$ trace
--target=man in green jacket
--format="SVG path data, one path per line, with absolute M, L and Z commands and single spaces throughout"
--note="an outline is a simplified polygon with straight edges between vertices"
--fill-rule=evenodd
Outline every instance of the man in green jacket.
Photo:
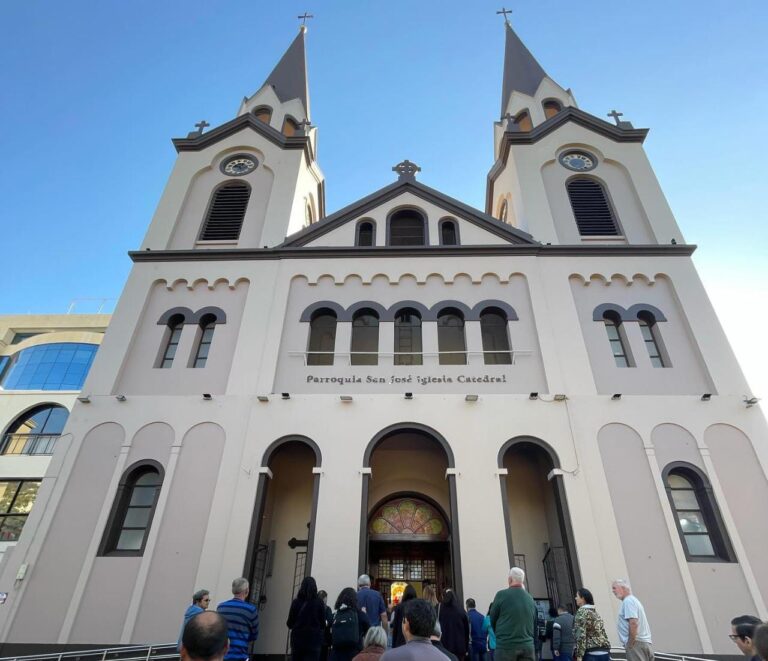
M 534 634 L 536 618 L 536 609 L 534 601 L 524 587 L 525 572 L 516 566 L 509 570 L 508 581 L 509 588 L 500 591 L 496 594 L 489 613 L 492 627 L 496 636 L 496 649 L 494 661 L 535 661 Z

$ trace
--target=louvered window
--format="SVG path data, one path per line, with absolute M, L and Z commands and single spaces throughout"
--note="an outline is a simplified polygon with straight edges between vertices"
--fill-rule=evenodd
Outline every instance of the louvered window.
M 391 246 L 421 246 L 425 245 L 425 222 L 423 217 L 415 211 L 406 209 L 396 212 L 390 219 L 390 240 L 389 242 Z
M 251 191 L 249 185 L 243 182 L 235 182 L 221 187 L 215 191 L 199 240 L 210 241 L 238 240 Z
M 594 179 L 578 178 L 570 181 L 567 185 L 567 191 L 579 231 L 582 236 L 607 236 L 620 235 L 615 217 L 607 198 L 604 187 Z

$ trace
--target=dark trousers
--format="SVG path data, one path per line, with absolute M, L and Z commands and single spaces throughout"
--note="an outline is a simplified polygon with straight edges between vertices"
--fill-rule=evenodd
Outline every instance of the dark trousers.
M 296 649 L 292 649 L 292 653 L 291 655 L 292 661 L 321 661 L 321 647 L 301 648 Z
M 471 661 L 485 661 L 486 657 L 486 651 L 484 647 L 479 647 L 471 646 L 470 651 Z
M 497 646 L 495 653 L 495 661 L 535 661 L 535 652 L 533 646 L 525 647 L 504 649 Z

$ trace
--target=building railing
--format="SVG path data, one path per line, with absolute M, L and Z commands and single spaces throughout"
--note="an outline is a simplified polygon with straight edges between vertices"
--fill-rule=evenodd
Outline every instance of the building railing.
M 5 455 L 52 455 L 57 441 L 61 436 L 60 434 L 39 434 L 17 433 L 8 433 L 4 435 L 2 444 L 0 446 L 0 454 Z
M 319 357 L 329 356 L 333 362 L 334 357 L 343 357 L 351 360 L 351 356 L 361 356 L 367 358 L 376 357 L 377 361 L 373 364 L 380 364 L 378 358 L 405 358 L 412 357 L 416 358 L 437 357 L 443 356 L 448 357 L 459 357 L 478 356 L 493 355 L 500 356 L 511 356 L 511 364 L 516 364 L 517 356 L 528 356 L 534 352 L 530 350 L 521 350 L 517 349 L 508 351 L 500 350 L 491 350 L 487 351 L 479 350 L 449 351 L 394 352 L 384 352 L 362 351 L 357 352 L 319 351 L 289 351 L 288 355 L 292 357 L 303 357 L 305 366 L 308 365 L 308 356 Z M 402 365 L 423 366 L 423 364 L 399 363 Z M 466 364 L 464 363 L 447 363 L 451 364 Z M 324 366 L 333 363 L 323 363 Z M 510 364 L 510 363 L 494 363 L 498 364 Z
M 0 661 L 157 661 L 179 659 L 176 642 L 156 645 L 143 645 L 97 649 L 84 649 L 59 653 L 39 654 L 11 657 L 1 657 Z

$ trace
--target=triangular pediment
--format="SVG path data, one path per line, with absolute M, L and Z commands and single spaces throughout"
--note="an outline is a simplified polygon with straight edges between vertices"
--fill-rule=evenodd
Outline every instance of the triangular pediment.
M 393 210 L 404 207 L 415 207 L 424 213 L 430 226 L 436 229 L 441 220 L 448 218 L 457 220 L 459 233 L 459 248 L 464 245 L 519 244 L 538 244 L 530 235 L 498 220 L 483 212 L 412 179 L 405 179 L 396 182 L 365 197 L 303 230 L 288 237 L 280 247 L 325 247 L 330 246 L 347 247 L 355 245 L 355 227 L 361 219 L 371 219 L 375 222 L 377 234 L 386 232 L 386 219 Z M 439 245 L 439 240 L 433 237 L 436 232 L 429 232 L 432 236 L 431 245 Z M 378 240 L 377 245 L 382 248 L 385 242 Z

